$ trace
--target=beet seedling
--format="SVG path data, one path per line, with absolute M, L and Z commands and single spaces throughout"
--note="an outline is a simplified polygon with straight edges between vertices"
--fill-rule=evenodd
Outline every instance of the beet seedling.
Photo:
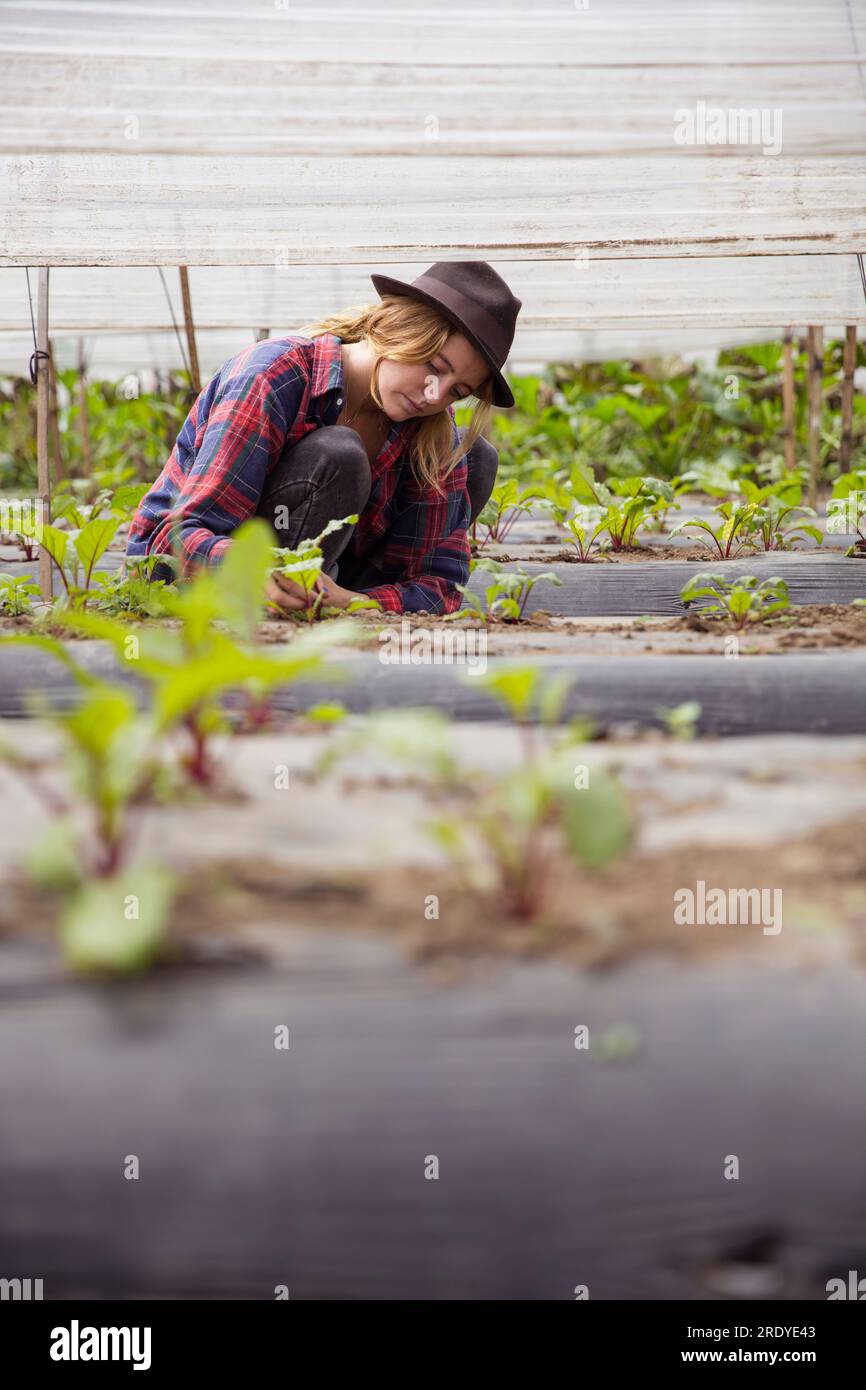
M 62 733 L 65 747 L 65 769 L 72 799 L 60 793 L 45 778 L 52 771 L 7 743 L 0 748 L 0 759 L 24 778 L 29 789 L 40 798 L 53 817 L 49 830 L 42 833 L 26 859 L 31 878 L 44 889 L 63 896 L 57 926 L 66 958 L 75 968 L 117 972 L 135 971 L 149 963 L 161 948 L 175 886 L 174 876 L 161 867 L 132 863 L 131 848 L 138 809 L 168 788 L 169 771 L 162 762 L 158 736 L 151 720 L 139 714 L 130 693 L 118 686 L 94 678 L 77 666 L 61 645 L 48 639 L 30 636 L 8 639 L 38 645 L 64 661 L 83 691 L 75 709 L 60 713 L 45 710 L 43 701 L 34 700 L 35 711 L 47 716 Z M 76 805 L 84 808 L 87 820 L 83 825 Z
M 544 490 L 534 486 L 522 488 L 513 477 L 495 486 L 487 503 L 478 516 L 476 524 L 486 527 L 487 534 L 481 543 L 482 547 L 491 542 L 500 544 L 504 542 L 518 518 L 530 512 L 534 504 L 544 499 Z
M 770 495 L 764 505 L 759 505 L 753 519 L 754 534 L 759 539 L 765 551 L 786 551 L 796 548 L 796 543 L 809 537 L 819 544 L 823 544 L 823 535 L 819 528 L 804 521 L 802 517 L 814 517 L 818 514 L 813 508 L 785 503 L 778 496 Z
M 659 514 L 667 511 L 674 502 L 674 493 L 671 484 L 662 479 L 650 476 L 609 479 L 607 484 L 598 483 L 590 468 L 578 468 L 573 473 L 572 482 L 576 492 L 602 509 L 603 517 L 601 531 L 608 534 L 611 548 L 615 551 L 629 549 L 636 545 L 636 532 Z
M 247 727 L 262 727 L 268 713 L 264 698 L 278 685 L 322 672 L 327 648 L 336 641 L 348 641 L 354 636 L 349 623 L 336 624 L 298 638 L 280 649 L 240 646 L 231 634 L 250 642 L 255 638 L 265 603 L 264 588 L 272 563 L 271 530 L 262 518 L 253 518 L 237 530 L 230 549 L 217 567 L 201 569 L 175 592 L 168 588 L 162 597 L 168 612 L 181 623 L 178 631 L 144 629 L 136 633 L 119 620 L 88 613 L 64 614 L 64 624 L 111 643 L 124 663 L 152 686 L 156 729 L 161 733 L 178 727 L 185 733 L 187 745 L 180 758 L 188 779 L 202 788 L 211 785 L 217 773 L 212 746 L 216 735 L 231 729 L 221 701 L 231 691 L 241 691 L 247 698 Z
M 566 540 L 575 547 L 579 561 L 584 563 L 590 560 L 592 551 L 601 536 L 607 529 L 606 515 L 600 508 L 580 507 L 575 514 L 567 519 L 564 524 L 569 534 Z
M 823 533 L 802 518 L 817 516 L 813 508 L 801 505 L 802 487 L 797 479 L 788 477 L 762 487 L 745 477 L 739 481 L 747 502 L 755 507 L 749 522 L 749 528 L 756 541 L 760 543 L 765 551 L 786 551 L 794 548 L 797 541 L 810 537 L 819 544 L 823 544 Z
M 680 597 L 686 607 L 700 597 L 710 600 L 703 608 L 709 613 L 728 618 L 736 629 L 741 630 L 751 623 L 763 621 L 775 613 L 789 607 L 787 583 L 780 577 L 776 576 L 760 580 L 755 576 L 745 576 L 729 580 L 718 574 L 703 573 L 694 576 L 681 590 Z
M 619 784 L 603 773 L 594 772 L 589 785 L 576 784 L 573 750 L 553 750 L 501 775 L 496 782 L 471 801 L 464 814 L 453 814 L 428 823 L 429 830 L 448 855 L 467 888 L 491 901 L 491 908 L 524 923 L 536 921 L 544 914 L 551 888 L 559 879 L 558 862 L 564 855 L 587 870 L 598 870 L 622 855 L 631 843 L 632 827 L 629 805 Z
M 107 549 L 119 525 L 118 519 L 107 517 L 90 520 L 79 531 L 66 531 L 49 524 L 40 525 L 37 536 L 34 522 L 33 535 L 49 556 L 63 587 L 66 604 L 73 607 L 84 607 L 90 594 L 90 585 L 95 565 Z
M 98 573 L 94 576 L 97 587 L 95 605 L 97 610 L 111 616 L 123 615 L 129 618 L 162 617 L 169 614 L 170 608 L 164 597 L 168 586 L 164 580 L 151 580 L 149 576 L 157 563 L 171 562 L 171 558 L 163 555 L 150 555 L 134 561 L 126 560 L 122 569 L 113 573 Z M 172 593 L 177 590 L 172 585 Z
M 129 519 L 147 488 L 146 484 L 125 484 L 109 494 L 105 493 L 91 506 L 80 505 L 70 494 L 61 494 L 54 500 L 55 521 L 63 520 L 69 529 L 63 529 L 55 524 L 43 524 L 35 517 L 23 517 L 18 535 L 31 544 L 38 543 L 47 553 L 63 587 L 63 601 L 70 607 L 83 608 L 91 597 L 95 566 L 110 545 L 120 525 Z
M 51 638 L 29 634 L 0 639 L 13 644 L 33 646 L 50 653 L 63 663 L 80 689 L 80 697 L 73 710 L 58 712 L 48 707 L 40 691 L 31 692 L 31 707 L 61 730 L 66 748 L 66 764 L 71 784 L 91 812 L 91 833 L 83 837 L 79 849 L 82 874 L 98 877 L 114 874 L 125 860 L 128 847 L 127 814 L 130 807 L 144 801 L 164 769 L 157 755 L 158 733 L 152 721 L 139 715 L 133 698 L 125 688 L 95 677 L 78 665 L 63 644 Z M 4 761 L 14 768 L 32 773 L 36 770 L 7 746 L 3 751 Z M 60 800 L 52 806 L 57 811 L 70 809 Z M 42 785 L 35 778 L 35 788 L 38 793 Z
M 833 486 L 833 494 L 827 505 L 827 533 L 832 534 L 852 534 L 857 538 L 845 553 L 848 558 L 866 553 L 866 471 L 859 470 L 840 475 Z
M 520 564 L 516 570 L 506 571 L 502 565 L 488 557 L 472 565 L 472 572 L 481 571 L 493 575 L 493 583 L 485 587 L 483 602 L 468 586 L 458 585 L 467 606 L 483 621 L 493 618 L 501 618 L 506 621 L 521 621 L 530 594 L 537 584 L 543 581 L 560 587 L 562 582 L 554 572 L 550 571 L 534 575 L 528 574 Z
M 688 741 L 695 737 L 697 730 L 697 722 L 700 716 L 702 707 L 698 701 L 687 701 L 673 707 L 656 706 L 655 713 L 667 731 L 672 737 Z
M 28 616 L 32 614 L 31 598 L 41 595 L 39 585 L 35 583 L 27 576 L 19 577 L 3 573 L 0 577 L 0 613 L 13 617 Z
M 304 590 L 307 605 L 303 611 L 303 620 L 313 622 L 318 615 L 325 597 L 320 591 L 314 600 L 312 596 L 317 581 L 322 571 L 324 559 L 321 543 L 327 536 L 346 526 L 358 523 L 358 513 L 345 518 L 330 521 L 317 537 L 302 540 L 295 549 L 284 547 L 272 547 L 273 558 L 278 562 L 272 566 L 273 572 L 292 580 Z M 270 602 L 269 607 L 283 617 L 288 615 L 276 603 Z M 369 601 L 362 606 L 377 606 Z
M 716 525 L 706 519 L 693 519 L 681 522 L 669 533 L 674 536 L 683 532 L 690 527 L 696 527 L 710 538 L 711 546 L 715 547 L 719 559 L 725 560 L 736 557 L 747 544 L 754 544 L 753 535 L 757 525 L 758 506 L 754 503 L 737 503 L 727 502 L 714 509 L 721 519 Z M 703 537 L 694 538 L 707 545 Z

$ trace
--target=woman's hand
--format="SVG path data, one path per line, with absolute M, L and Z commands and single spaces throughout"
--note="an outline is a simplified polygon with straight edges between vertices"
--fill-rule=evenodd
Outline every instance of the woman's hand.
M 322 602 L 324 606 L 333 607 L 344 609 L 350 606 L 356 600 L 365 600 L 366 596 L 360 593 L 354 592 L 339 585 L 322 571 L 315 581 L 314 592 L 323 594 Z
M 309 595 L 303 587 L 286 576 L 273 572 L 268 578 L 265 588 L 265 598 L 276 604 L 285 612 L 291 612 L 307 609 L 315 599 L 315 594 Z
M 366 596 L 349 590 L 337 584 L 324 573 L 319 574 L 310 592 L 286 576 L 274 572 L 269 576 L 265 589 L 265 598 L 276 604 L 285 612 L 304 611 L 319 601 L 322 606 L 344 609 L 356 600 L 364 600 Z

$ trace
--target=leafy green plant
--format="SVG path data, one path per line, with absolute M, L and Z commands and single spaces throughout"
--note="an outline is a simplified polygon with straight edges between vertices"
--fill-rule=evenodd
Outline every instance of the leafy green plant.
M 537 921 L 544 914 L 563 854 L 589 870 L 598 870 L 624 852 L 632 840 L 631 808 L 620 786 L 601 771 L 585 777 L 586 767 L 574 767 L 575 747 L 589 733 L 589 726 L 576 721 L 563 727 L 561 720 L 572 678 L 565 674 L 547 678 L 537 667 L 500 667 L 479 679 L 519 727 L 521 755 L 518 766 L 504 771 L 468 771 L 454 748 L 450 721 L 437 710 L 380 711 L 355 721 L 342 737 L 333 742 L 319 761 L 317 773 L 331 771 L 338 760 L 348 757 L 354 773 L 359 765 L 374 770 L 383 756 L 388 768 L 401 765 L 447 801 L 446 813 L 425 822 L 425 829 L 448 854 L 463 888 L 491 902 L 493 910 L 526 922 Z
M 28 633 L 0 639 L 4 643 L 36 646 L 62 661 L 81 691 L 73 709 L 59 713 L 47 706 L 39 691 L 31 695 L 32 709 L 53 723 L 63 734 L 70 782 L 91 811 L 91 826 L 78 847 L 83 875 L 99 877 L 113 875 L 129 855 L 128 814 L 131 807 L 146 800 L 163 768 L 157 753 L 159 733 L 152 720 L 139 715 L 133 696 L 122 686 L 95 677 L 79 666 L 60 641 Z M 39 767 L 28 763 L 11 744 L 2 748 L 5 763 L 35 776 Z M 53 809 L 69 809 L 55 801 Z
M 739 480 L 738 486 L 745 496 L 745 501 L 755 509 L 748 523 L 750 535 L 766 551 L 789 550 L 795 547 L 797 541 L 809 537 L 821 545 L 824 536 L 820 530 L 803 519 L 816 516 L 815 509 L 801 505 L 802 485 L 800 477 L 788 475 L 762 486 L 745 477 Z
M 11 528 L 2 530 L 4 542 L 12 543 L 17 546 L 25 560 L 31 561 L 37 558 L 38 544 L 35 536 L 27 531 L 13 525 Z
M 80 530 L 67 533 L 51 525 L 43 526 L 40 542 L 49 555 L 64 588 L 67 600 L 72 607 L 86 605 L 96 563 L 109 547 L 119 524 L 117 519 L 100 517 L 87 522 Z
M 151 719 L 138 713 L 133 697 L 122 687 L 94 678 L 79 668 L 58 642 L 34 636 L 5 639 L 36 644 L 56 656 L 69 668 L 83 692 L 74 710 L 63 712 L 46 711 L 41 700 L 34 700 L 34 707 L 59 728 L 63 736 L 65 772 L 72 797 L 59 793 L 48 778 L 54 769 L 26 756 L 6 740 L 0 747 L 0 760 L 26 778 L 27 786 L 41 798 L 52 815 L 52 823 L 31 851 L 26 864 L 37 885 L 60 895 L 59 935 L 66 958 L 77 969 L 122 972 L 140 970 L 160 952 L 175 887 L 175 876 L 159 866 L 144 865 L 133 861 L 132 847 L 137 810 L 164 790 L 167 771 L 161 756 L 158 733 Z M 85 809 L 85 821 L 76 811 L 77 804 Z
M 567 541 L 574 546 L 580 562 L 587 562 L 592 558 L 591 552 L 607 529 L 606 513 L 599 507 L 582 506 L 564 523 L 567 531 Z
M 823 534 L 819 528 L 801 519 L 807 517 L 814 517 L 818 514 L 813 508 L 788 504 L 777 496 L 771 495 L 756 510 L 753 520 L 753 532 L 760 541 L 765 551 L 786 551 L 796 548 L 796 543 L 809 537 L 818 544 L 823 544 Z
M 853 534 L 856 538 L 845 554 L 850 557 L 866 551 L 866 469 L 840 475 L 834 484 L 832 496 L 827 505 L 827 531 L 831 534 Z
M 572 477 L 575 493 L 584 500 L 595 503 L 602 511 L 600 532 L 608 535 L 611 548 L 615 551 L 633 548 L 638 530 L 649 523 L 654 516 L 672 505 L 674 495 L 672 486 L 664 480 L 650 476 L 609 479 L 608 485 L 598 482 L 590 470 L 576 469 Z
M 27 576 L 21 577 L 3 573 L 0 576 L 0 612 L 8 616 L 17 617 L 32 614 L 31 598 L 40 595 L 39 585 L 35 583 Z
M 557 866 L 563 855 L 587 870 L 599 870 L 622 855 L 631 843 L 632 829 L 628 803 L 620 786 L 604 773 L 594 772 L 588 785 L 576 783 L 573 749 L 549 749 L 501 775 L 470 802 L 464 814 L 455 813 L 428 822 L 429 831 L 448 855 L 466 888 L 492 901 L 492 908 L 526 924 L 544 916 L 552 886 L 560 876 Z
M 307 605 L 302 611 L 304 620 L 311 623 L 317 617 L 325 597 L 320 591 L 314 600 L 312 596 L 317 581 L 322 571 L 324 559 L 321 543 L 327 536 L 339 530 L 346 525 L 354 525 L 359 520 L 357 513 L 344 518 L 330 521 L 317 537 L 302 540 L 295 549 L 284 547 L 272 547 L 273 557 L 277 563 L 272 566 L 273 572 L 291 579 L 303 589 Z M 277 604 L 271 603 L 269 607 L 286 617 Z
M 781 577 L 775 576 L 760 580 L 755 576 L 745 576 L 730 580 L 719 574 L 701 573 L 693 577 L 681 590 L 680 599 L 686 607 L 700 598 L 709 599 L 708 603 L 702 606 L 707 612 L 729 619 L 734 627 L 741 630 L 749 624 L 764 621 L 773 614 L 788 607 L 789 599 L 787 585 Z
M 722 503 L 714 510 L 720 519 L 716 524 L 705 518 L 691 519 L 680 523 L 671 530 L 671 536 L 679 535 L 692 526 L 704 534 L 695 538 L 703 544 L 708 544 L 704 537 L 709 537 L 710 548 L 715 547 L 719 559 L 735 558 L 748 545 L 754 545 L 753 534 L 757 525 L 757 516 L 759 509 L 756 503 Z
M 142 498 L 148 491 L 148 484 L 125 483 L 113 489 L 101 488 L 92 502 L 83 501 L 75 491 L 59 490 L 52 496 L 52 516 L 54 523 L 63 522 L 72 530 L 82 530 L 90 521 L 109 516 L 117 519 L 118 523 L 128 522 L 134 514 Z
M 120 382 L 90 380 L 84 385 L 75 369 L 57 372 L 59 467 L 56 475 L 62 489 L 76 492 L 85 501 L 101 489 L 138 479 L 154 478 L 168 457 L 190 404 L 189 381 L 171 382 L 157 392 L 143 392 L 138 381 L 130 376 Z M 4 485 L 16 490 L 32 491 L 36 481 L 36 391 L 28 378 L 0 381 L 0 470 Z
M 92 503 L 83 503 L 70 491 L 58 491 L 52 499 L 53 522 L 44 525 L 40 518 L 26 513 L 21 517 L 17 528 L 10 532 L 11 539 L 21 546 L 27 559 L 32 559 L 39 544 L 45 549 L 62 584 L 64 603 L 74 607 L 84 607 L 90 599 L 92 582 L 103 583 L 102 577 L 94 574 L 95 566 L 112 542 L 119 527 L 130 519 L 147 488 L 146 484 L 125 484 L 113 490 L 103 489 Z
M 543 489 L 534 486 L 521 488 L 516 479 L 510 478 L 495 486 L 487 503 L 478 516 L 475 524 L 485 527 L 487 534 L 481 542 L 482 546 L 490 542 L 503 543 L 519 517 L 528 513 L 544 496 Z
M 158 562 L 165 563 L 169 557 L 162 555 L 150 555 L 134 561 L 126 560 L 119 571 L 95 574 L 94 606 L 97 610 L 110 616 L 122 615 L 131 618 L 157 618 L 166 616 L 172 611 L 164 596 L 170 587 L 172 594 L 177 592 L 175 586 L 168 586 L 164 580 L 153 580 L 149 577 Z
M 676 478 L 673 485 L 677 496 L 687 492 L 695 492 L 726 498 L 740 491 L 740 482 L 737 473 L 742 466 L 742 457 L 731 451 L 726 451 L 714 459 L 698 459 Z
M 268 722 L 268 698 L 275 687 L 322 672 L 326 651 L 335 641 L 349 642 L 354 636 L 351 623 L 335 623 L 278 648 L 255 648 L 254 641 L 265 604 L 265 580 L 272 567 L 272 532 L 263 518 L 253 518 L 236 530 L 232 545 L 218 566 L 200 569 L 181 589 L 166 588 L 162 597 L 168 613 L 180 623 L 176 631 L 146 629 L 133 633 L 125 623 L 99 614 L 79 612 L 65 614 L 62 621 L 76 630 L 111 642 L 121 659 L 152 687 L 156 728 L 160 733 L 179 728 L 187 742 L 180 761 L 188 778 L 201 788 L 213 784 L 217 770 L 213 752 L 215 736 L 233 728 L 223 703 L 228 692 L 239 692 L 245 703 L 245 727 L 261 727 Z
M 674 737 L 683 740 L 690 740 L 694 738 L 697 730 L 697 722 L 701 713 L 701 704 L 696 701 L 687 701 L 673 707 L 657 707 L 655 712 L 669 734 Z
M 561 718 L 567 696 L 574 683 L 573 678 L 566 673 L 549 676 L 536 666 L 497 665 L 495 669 L 473 678 L 474 685 L 483 688 L 499 703 L 506 714 L 519 725 L 527 725 L 536 720 L 543 726 L 555 726 Z M 581 725 L 581 737 L 588 727 Z
M 484 621 L 494 617 L 516 622 L 521 620 L 530 594 L 537 584 L 543 582 L 561 586 L 562 582 L 552 570 L 534 575 L 528 574 L 520 564 L 516 570 L 505 571 L 500 563 L 488 558 L 477 562 L 473 567 L 473 572 L 479 570 L 493 575 L 493 582 L 485 588 L 483 600 L 466 586 L 457 585 L 469 609 Z

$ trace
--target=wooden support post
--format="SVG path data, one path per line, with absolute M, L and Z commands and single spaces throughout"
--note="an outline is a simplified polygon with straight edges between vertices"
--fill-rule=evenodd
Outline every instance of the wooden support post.
M 796 428 L 795 405 L 795 384 L 794 379 L 792 331 L 789 327 L 783 337 L 783 362 L 782 385 L 783 415 L 783 445 L 786 470 L 793 471 L 796 466 Z
M 49 432 L 54 471 L 53 479 L 56 484 L 64 475 L 64 471 L 59 428 L 59 419 L 56 366 L 53 349 L 53 342 L 49 337 Z
M 820 463 L 820 434 L 823 398 L 822 390 L 823 382 L 823 328 L 818 326 L 808 326 L 808 339 L 809 467 L 808 502 L 812 508 L 817 507 L 817 492 Z
M 92 453 L 89 429 L 89 419 L 87 397 L 86 362 L 83 337 L 77 339 L 77 363 L 78 427 L 80 438 L 82 461 L 85 476 L 90 477 L 92 464 Z
M 40 267 L 38 280 L 36 377 L 37 387 L 37 510 L 41 523 L 47 526 L 50 522 L 49 412 L 49 302 L 49 267 Z M 44 546 L 40 545 L 38 568 L 39 584 L 42 598 L 49 602 L 53 597 L 53 589 L 51 560 Z
M 850 466 L 853 426 L 854 378 L 856 359 L 857 332 L 856 325 L 847 325 L 843 353 L 843 371 L 841 413 L 841 428 L 839 458 L 840 470 L 847 473 Z
M 189 285 L 188 270 L 187 266 L 180 266 L 180 274 L 181 290 L 188 348 L 191 383 L 191 387 L 196 396 L 201 392 L 201 382 Z
M 268 328 L 258 328 L 256 331 L 256 341 L 258 342 L 268 340 L 270 331 Z

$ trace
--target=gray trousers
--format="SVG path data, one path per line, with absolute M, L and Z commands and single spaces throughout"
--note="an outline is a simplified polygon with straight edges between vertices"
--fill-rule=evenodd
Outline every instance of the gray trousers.
M 294 548 L 301 540 L 317 536 L 330 520 L 361 512 L 369 499 L 372 483 L 371 469 L 365 446 L 356 431 L 346 426 L 320 426 L 286 449 L 268 477 L 257 511 L 273 525 L 279 545 Z M 371 588 L 382 582 L 381 566 L 385 541 L 359 559 L 346 551 L 354 528 L 348 525 L 325 539 L 322 545 L 325 572 L 343 586 L 354 590 Z M 498 464 L 498 450 L 488 441 L 479 437 L 466 457 L 472 522 L 488 500 L 494 486 Z

